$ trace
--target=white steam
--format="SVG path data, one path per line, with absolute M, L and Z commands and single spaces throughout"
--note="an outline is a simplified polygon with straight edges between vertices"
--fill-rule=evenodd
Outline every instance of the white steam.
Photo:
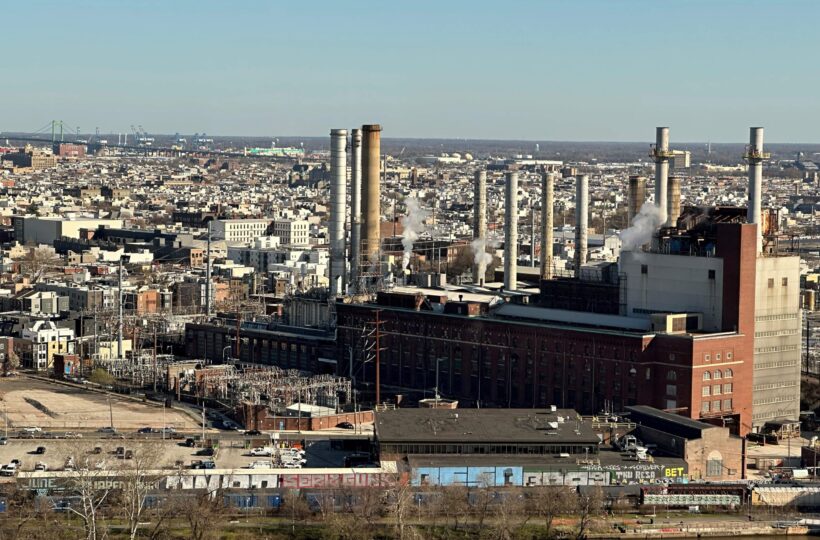
M 477 274 L 473 281 L 478 284 L 485 276 L 488 265 L 492 263 L 493 259 L 492 254 L 487 252 L 487 248 L 497 247 L 498 243 L 497 239 L 477 238 L 470 243 L 474 254 L 474 263 L 477 267 Z
M 621 251 L 638 251 L 643 246 L 650 242 L 654 233 L 655 233 L 662 223 L 659 209 L 654 203 L 646 202 L 641 208 L 638 214 L 633 217 L 632 225 L 620 233 L 619 237 L 621 241 Z
M 403 270 L 409 266 L 414 243 L 425 229 L 424 221 L 429 217 L 429 212 L 420 207 L 419 202 L 414 198 L 410 198 L 405 201 L 407 211 L 407 215 L 402 218 L 401 221 L 403 227 L 402 242 L 404 249 L 401 268 Z

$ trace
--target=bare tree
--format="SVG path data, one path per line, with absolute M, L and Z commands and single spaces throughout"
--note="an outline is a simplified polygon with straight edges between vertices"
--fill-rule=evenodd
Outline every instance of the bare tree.
M 441 487 L 435 503 L 439 513 L 445 517 L 448 523 L 452 521 L 452 526 L 455 530 L 459 530 L 462 524 L 462 519 L 465 518 L 469 511 L 468 492 L 467 487 L 454 485 Z
M 604 500 L 602 491 L 599 486 L 595 486 L 588 490 L 585 490 L 578 494 L 574 511 L 578 518 L 576 530 L 576 539 L 581 540 L 586 538 L 593 520 L 602 513 Z
M 528 509 L 530 514 L 541 519 L 545 529 L 545 538 L 551 538 L 553 533 L 552 529 L 555 518 L 560 514 L 569 512 L 573 508 L 573 504 L 576 494 L 570 488 L 563 486 L 555 486 L 546 485 L 529 488 Z
M 132 540 L 136 537 L 139 525 L 145 509 L 146 499 L 151 490 L 155 488 L 162 475 L 160 471 L 162 454 L 160 447 L 155 444 L 145 443 L 139 443 L 131 449 L 132 457 L 127 460 L 123 459 L 117 471 L 120 480 L 117 495 L 118 506 L 120 515 L 124 516 L 128 525 L 129 537 Z
M 91 540 L 103 539 L 107 537 L 107 530 L 103 523 L 104 517 L 102 509 L 112 493 L 114 485 L 112 478 L 111 464 L 107 456 L 100 454 L 94 454 L 89 447 L 81 444 L 71 444 L 67 453 L 68 457 L 64 468 L 72 473 L 64 478 L 62 487 L 66 493 L 73 495 L 77 498 L 79 504 L 68 506 L 67 510 L 81 520 L 86 539 Z
M 420 536 L 413 526 L 409 526 L 408 521 L 414 505 L 414 492 L 409 483 L 400 481 L 398 478 L 393 485 L 386 493 L 387 510 L 393 519 L 393 524 L 396 530 L 399 540 L 415 539 Z
M 529 517 L 524 496 L 520 489 L 513 489 L 498 493 L 495 502 L 492 507 L 492 514 L 494 518 L 492 530 L 492 536 L 499 540 L 510 540 L 516 538 L 529 521 Z
M 25 539 L 30 540 L 44 540 L 59 537 L 66 537 L 66 531 L 61 528 L 56 515 L 44 500 L 37 498 L 34 492 L 22 489 L 14 485 L 11 491 L 6 493 L 7 510 L 0 528 L 0 538 L 11 540 Z
M 217 531 L 217 525 L 223 521 L 225 511 L 222 490 L 216 490 L 203 493 L 199 493 L 192 496 L 180 497 L 176 500 L 176 513 L 188 526 L 188 538 L 195 540 L 204 540 L 214 537 Z

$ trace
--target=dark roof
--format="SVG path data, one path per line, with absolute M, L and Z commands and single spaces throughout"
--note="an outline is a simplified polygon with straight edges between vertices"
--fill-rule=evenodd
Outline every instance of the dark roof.
M 701 438 L 703 430 L 718 427 L 711 424 L 699 421 L 676 414 L 663 411 L 650 406 L 639 405 L 624 407 L 628 412 L 630 417 L 635 423 L 664 432 L 685 437 L 689 439 Z
M 524 455 L 507 456 L 503 455 L 440 455 L 420 454 L 407 456 L 408 464 L 414 469 L 421 467 L 486 467 L 493 466 L 497 467 L 512 466 L 539 468 L 565 468 L 569 471 L 587 466 L 582 460 L 589 459 L 595 462 L 603 468 L 622 467 L 628 468 L 639 467 L 648 462 L 638 462 L 629 454 L 602 448 L 597 454 L 586 456 L 582 454 L 575 454 L 566 459 L 551 455 L 528 456 Z M 687 462 L 679 457 L 654 457 L 654 464 L 669 467 L 685 467 Z
M 535 443 L 563 443 L 598 444 L 600 440 L 588 423 L 583 422 L 574 410 L 565 409 L 554 412 L 542 409 L 432 409 L 420 408 L 388 410 L 376 413 L 375 426 L 376 437 L 382 443 L 444 442 L 506 443 L 510 444 Z

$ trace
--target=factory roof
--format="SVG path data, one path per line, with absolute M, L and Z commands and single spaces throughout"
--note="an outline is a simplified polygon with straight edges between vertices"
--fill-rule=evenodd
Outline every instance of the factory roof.
M 700 438 L 704 430 L 709 429 L 716 428 L 717 426 L 661 410 L 650 406 L 640 405 L 624 407 L 628 411 L 631 419 L 637 424 L 665 432 L 683 436 L 689 439 Z
M 489 444 L 498 443 L 584 443 L 597 445 L 600 440 L 588 423 L 583 422 L 574 410 L 564 409 L 554 411 L 539 409 L 395 409 L 376 413 L 375 432 L 380 443 L 422 442 L 472 442 Z
M 537 307 L 508 303 L 497 308 L 493 313 L 499 317 L 566 323 L 587 326 L 591 326 L 649 332 L 650 328 L 650 320 L 623 316 Z
M 412 454 L 407 456 L 409 465 L 414 469 L 421 467 L 470 467 L 513 466 L 529 467 L 535 469 L 546 469 L 563 468 L 597 470 L 605 470 L 623 467 L 628 468 L 646 466 L 646 462 L 636 461 L 632 455 L 602 448 L 594 457 L 581 454 L 573 455 L 569 458 L 549 455 L 528 456 L 524 455 L 511 456 L 499 455 L 446 455 Z M 681 458 L 663 456 L 654 458 L 654 465 L 669 467 L 686 467 L 686 461 Z

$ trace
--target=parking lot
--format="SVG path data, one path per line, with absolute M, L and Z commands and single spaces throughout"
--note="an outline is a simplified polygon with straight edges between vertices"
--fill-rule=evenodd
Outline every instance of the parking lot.
M 0 402 L 4 418 L 0 428 L 4 428 L 6 420 L 10 430 L 15 431 L 26 426 L 38 426 L 45 430 L 76 431 L 93 430 L 113 424 L 118 430 L 134 430 L 144 426 L 161 426 L 162 422 L 179 430 L 197 429 L 198 425 L 194 418 L 180 411 L 164 408 L 159 404 L 134 400 L 119 396 L 90 391 L 75 387 L 20 376 L 0 379 Z

